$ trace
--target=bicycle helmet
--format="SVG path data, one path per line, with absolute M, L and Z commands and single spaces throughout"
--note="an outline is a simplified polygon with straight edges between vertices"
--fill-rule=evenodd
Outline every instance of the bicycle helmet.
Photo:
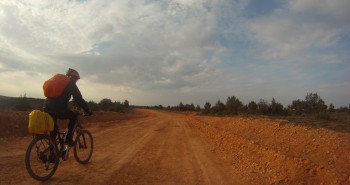
M 72 77 L 76 79 L 80 79 L 80 75 L 79 74 L 76 70 L 69 68 L 67 72 L 66 71 L 66 75 Z

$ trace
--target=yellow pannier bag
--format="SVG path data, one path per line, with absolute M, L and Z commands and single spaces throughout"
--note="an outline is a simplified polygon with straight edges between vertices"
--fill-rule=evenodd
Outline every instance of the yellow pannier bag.
M 33 110 L 29 115 L 29 121 L 28 130 L 30 133 L 39 134 L 44 134 L 44 133 L 53 131 L 54 127 L 54 121 L 52 117 L 48 113 L 40 111 L 41 110 Z

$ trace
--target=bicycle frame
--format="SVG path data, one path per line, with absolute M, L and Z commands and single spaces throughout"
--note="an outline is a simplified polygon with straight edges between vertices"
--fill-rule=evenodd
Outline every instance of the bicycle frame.
M 43 134 L 33 134 L 33 138 L 28 147 L 26 153 L 25 160 L 26 168 L 30 176 L 37 180 L 42 181 L 47 180 L 53 176 L 60 162 L 68 160 L 69 152 L 70 148 L 74 149 L 73 151 L 74 157 L 78 163 L 83 164 L 88 163 L 91 158 L 93 150 L 93 139 L 92 135 L 88 130 L 84 129 L 78 120 L 77 121 L 72 131 L 72 135 L 75 139 L 72 148 L 65 144 L 66 139 L 67 135 L 67 129 L 59 129 L 57 124 L 57 120 L 53 120 L 55 121 L 55 126 L 54 131 Z M 41 166 L 43 170 L 36 170 L 41 168 Z M 55 135 L 55 138 L 52 137 Z
M 65 146 L 66 138 L 68 130 L 66 128 L 65 131 L 61 131 L 62 129 L 57 128 L 57 130 L 56 143 L 55 141 L 56 146 L 58 149 L 59 156 L 62 156 L 63 161 L 69 160 L 68 159 L 68 152 L 66 152 L 64 157 L 63 154 L 66 150 L 69 151 L 70 147 L 69 146 Z M 77 122 L 74 127 L 72 131 L 72 138 L 74 134 L 78 135 L 80 131 L 83 128 L 78 121 Z M 57 124 L 57 120 L 55 120 L 55 124 Z M 84 137 L 84 141 L 85 143 L 85 139 Z M 59 148 L 57 147 L 60 146 Z

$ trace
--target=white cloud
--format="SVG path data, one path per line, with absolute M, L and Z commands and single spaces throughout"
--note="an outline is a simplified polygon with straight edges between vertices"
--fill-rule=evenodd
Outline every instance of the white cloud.
M 42 70 L 49 74 L 57 72 L 63 73 L 66 68 L 74 67 L 94 83 L 101 83 L 106 85 L 115 86 L 118 92 L 122 89 L 167 89 L 180 91 L 198 86 L 202 83 L 218 76 L 214 65 L 220 61 L 220 54 L 225 50 L 218 43 L 213 40 L 217 13 L 213 8 L 220 2 L 212 1 L 171 1 L 167 2 L 153 1 L 109 1 L 105 0 L 97 1 L 56 1 L 52 2 L 40 1 L 19 1 L 1 1 L 0 32 L 0 40 L 7 45 L 0 46 L 0 61 L 5 66 L 10 66 L 9 61 L 4 60 L 7 54 L 19 66 L 23 64 L 30 66 L 29 71 Z M 209 53 L 212 58 L 207 58 Z
M 294 1 L 289 1 L 289 3 L 288 8 L 294 12 L 297 13 L 307 14 L 321 16 L 321 18 L 323 18 L 327 17 L 338 22 L 341 21 L 348 21 L 348 17 L 350 16 L 350 12 L 348 10 L 350 3 L 348 0 L 331 0 L 333 1 L 325 0 L 307 0 L 309 1 L 301 0 L 292 0 Z
M 348 10 L 342 6 L 350 5 L 349 1 L 344 0 L 330 1 L 323 0 L 322 2 L 318 1 L 308 1 L 294 0 L 296 1 L 291 1 L 282 8 L 276 10 L 271 14 L 264 17 L 260 17 L 252 21 L 250 25 L 252 37 L 261 45 L 262 51 L 267 60 L 281 60 L 297 62 L 304 62 L 319 54 L 316 50 L 329 49 L 335 49 L 339 42 L 342 35 L 343 34 L 349 31 L 350 26 L 348 25 L 344 26 L 343 18 L 347 15 L 350 15 Z
M 38 84 L 32 87 L 26 87 L 27 94 L 42 96 L 40 84 L 55 73 L 64 73 L 68 67 L 78 69 L 83 79 L 78 83 L 86 99 L 98 100 L 105 97 L 117 100 L 123 97 L 136 104 L 151 104 L 155 103 L 176 104 L 180 101 L 196 101 L 200 103 L 211 100 L 234 95 L 243 99 L 260 99 L 250 97 L 280 96 L 272 93 L 285 93 L 285 97 L 304 92 L 305 87 L 312 88 L 309 83 L 321 84 L 312 80 L 316 75 L 308 71 L 309 64 L 321 63 L 325 65 L 342 65 L 346 70 L 347 54 L 339 54 L 339 44 L 344 42 L 343 49 L 347 46 L 342 37 L 349 35 L 348 12 L 346 8 L 349 1 L 345 0 L 325 1 L 319 2 L 315 0 L 303 1 L 296 0 L 290 1 L 274 10 L 259 17 L 244 17 L 245 6 L 255 1 L 243 0 L 168 0 L 164 1 L 148 0 L 120 0 L 116 1 L 104 0 L 75 1 L 71 0 L 52 1 L 30 0 L 5 0 L 0 2 L 0 74 L 0 86 L 9 88 L 5 90 L 1 89 L 0 94 L 21 94 L 22 89 L 12 81 L 19 78 L 23 84 Z M 329 75 L 329 71 L 322 69 L 323 74 Z M 40 76 L 30 75 L 40 71 Z M 12 77 L 5 78 L 10 72 Z M 286 86 L 291 80 L 293 85 Z

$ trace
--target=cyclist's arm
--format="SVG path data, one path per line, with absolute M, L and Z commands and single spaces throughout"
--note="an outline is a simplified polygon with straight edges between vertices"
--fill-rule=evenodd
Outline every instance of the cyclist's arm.
M 91 112 L 86 102 L 83 98 L 80 91 L 75 83 L 72 88 L 72 92 L 74 93 L 72 93 L 74 101 L 82 108 L 83 108 L 85 112 Z

